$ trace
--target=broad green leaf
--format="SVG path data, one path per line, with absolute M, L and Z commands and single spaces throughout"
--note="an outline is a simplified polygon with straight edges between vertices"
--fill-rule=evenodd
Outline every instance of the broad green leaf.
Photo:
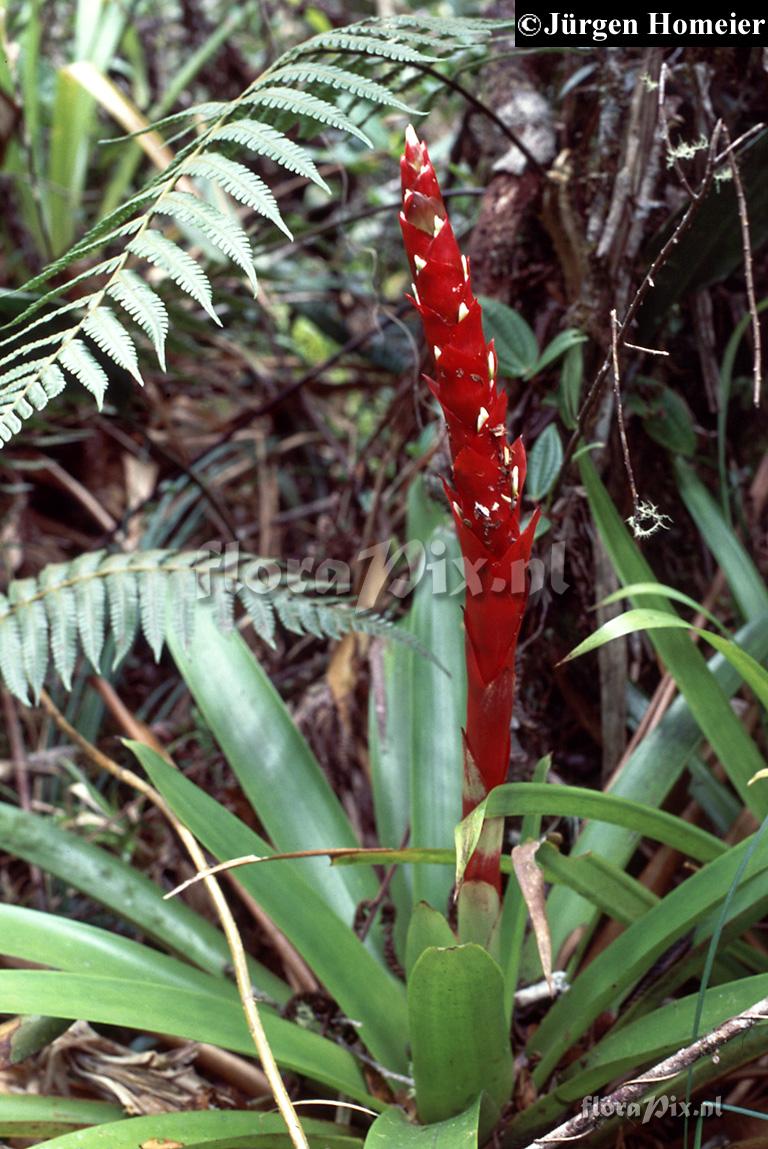
M 276 849 L 281 852 L 324 847 L 352 847 L 359 844 L 348 819 L 316 759 L 261 665 L 237 633 L 222 634 L 209 609 L 202 606 L 196 611 L 194 631 L 186 650 L 171 626 L 167 631 L 167 641 L 181 674 Z M 351 925 L 359 901 L 377 896 L 378 883 L 371 871 L 333 871 L 322 858 L 304 862 L 306 878 L 341 919 Z
M 536 440 L 528 455 L 528 467 L 526 479 L 526 494 L 530 499 L 537 501 L 545 497 L 558 476 L 563 460 L 563 448 L 559 432 L 554 422 L 549 424 Z
M 592 853 L 570 856 L 562 855 L 555 846 L 548 842 L 542 842 L 535 860 L 541 868 L 547 881 L 566 886 L 590 901 L 606 915 L 623 924 L 628 924 L 638 919 L 658 902 L 658 897 L 619 867 Z
M 698 1001 L 698 994 L 692 994 L 676 1001 L 666 1001 L 663 1007 L 609 1034 L 592 1050 L 567 1071 L 563 1084 L 569 1098 L 577 1098 L 602 1086 L 606 1081 L 640 1069 L 644 1063 L 660 1061 L 670 1053 L 689 1042 Z M 704 1033 L 745 1010 L 768 994 L 768 974 L 762 974 L 711 988 L 705 993 L 700 1029 Z
M 756 788 L 749 789 L 749 780 L 766 764 L 756 745 L 732 710 L 726 696 L 709 670 L 703 657 L 688 636 L 673 630 L 651 631 L 651 641 L 689 705 L 692 713 L 744 802 L 761 821 L 768 811 L 768 793 L 758 793 Z M 625 583 L 653 581 L 653 574 L 628 532 L 588 456 L 582 456 L 579 462 L 581 474 L 599 531 L 621 581 Z M 648 602 L 651 609 L 668 610 L 668 600 L 662 598 Z M 669 609 L 671 617 L 678 617 Z
M 643 426 L 652 439 L 676 455 L 693 456 L 696 449 L 696 434 L 690 409 L 684 398 L 669 387 L 655 384 L 653 393 L 647 404 L 643 417 Z
M 238 879 L 275 923 L 288 936 L 348 1018 L 360 1023 L 359 1035 L 378 1061 L 399 1073 L 406 1068 L 407 1018 L 404 987 L 383 967 L 346 924 L 339 919 L 318 894 L 310 859 L 277 861 L 244 866 L 238 870 Z M 137 743 L 128 744 L 175 813 L 219 861 L 252 854 L 266 857 L 274 852 L 266 842 L 210 796 L 203 792 L 149 748 Z
M 0 1093 L 0 1137 L 23 1138 L 34 1138 L 39 1145 L 38 1138 L 54 1136 L 74 1126 L 86 1126 L 118 1121 L 124 1116 L 121 1106 L 101 1101 L 86 1101 L 69 1097 L 53 1097 L 16 1093 Z M 65 1138 L 56 1138 L 57 1144 Z
M 102 849 L 57 826 L 53 819 L 33 814 L 0 802 L 0 848 L 37 866 L 107 907 L 124 920 L 135 924 L 145 934 L 200 968 L 223 978 L 227 971 L 231 958 L 223 935 L 206 919 L 193 911 L 180 899 L 164 901 L 161 891 L 139 871 Z M 273 1000 L 283 1003 L 290 997 L 289 986 L 254 960 L 248 959 L 254 986 Z
M 240 1002 L 177 986 L 170 992 L 168 984 L 89 974 L 32 970 L 0 971 L 0 1012 L 37 1013 L 170 1034 L 196 1041 L 206 1042 L 250 1056 L 255 1052 L 244 1018 Z M 336 1043 L 274 1015 L 268 1008 L 260 1006 L 267 1037 L 279 1064 L 374 1107 L 381 1108 L 369 1095 L 361 1072 L 353 1056 Z
M 480 300 L 482 309 L 484 333 L 488 339 L 493 339 L 498 360 L 500 373 L 515 378 L 525 376 L 535 368 L 539 355 L 538 344 L 534 333 L 528 324 L 519 313 L 500 301 L 481 295 Z
M 754 659 L 734 642 L 720 635 L 692 626 L 676 616 L 660 611 L 641 608 L 628 611 L 608 621 L 569 653 L 562 661 L 566 662 L 596 649 L 613 639 L 632 633 L 657 629 L 686 629 L 694 631 L 727 658 L 764 705 L 768 709 L 768 672 Z
M 214 1109 L 192 1112 L 161 1113 L 115 1121 L 87 1130 L 79 1130 L 40 1144 L 35 1149 L 161 1149 L 166 1142 L 180 1145 L 186 1149 L 233 1149 L 237 1146 L 256 1149 L 290 1149 L 291 1143 L 281 1117 L 275 1113 Z M 361 1144 L 360 1139 L 340 1126 L 323 1121 L 302 1116 L 301 1122 L 312 1149 L 353 1149 Z
M 514 1073 L 509 1034 L 504 1005 L 504 984 L 501 969 L 488 952 L 479 945 L 468 944 L 447 948 L 431 947 L 424 951 L 412 971 L 408 985 L 408 999 L 413 1066 L 418 1110 L 423 1123 L 439 1122 L 460 1114 L 484 1091 L 500 1110 L 511 1096 Z
M 392 1107 L 378 1117 L 370 1129 L 365 1141 L 365 1149 L 443 1149 L 477 1149 L 479 1143 L 481 1112 L 481 1102 L 479 1098 L 466 1112 L 426 1127 L 411 1123 L 402 1110 Z

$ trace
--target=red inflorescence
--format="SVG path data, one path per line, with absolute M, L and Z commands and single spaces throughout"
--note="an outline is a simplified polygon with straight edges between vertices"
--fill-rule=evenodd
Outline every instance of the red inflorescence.
M 481 306 L 472 293 L 469 263 L 458 247 L 425 144 L 408 128 L 401 165 L 403 207 L 399 218 L 413 276 L 413 295 L 435 362 L 434 378 L 426 378 L 446 417 L 453 463 L 452 481 L 445 484 L 463 553 L 468 583 L 465 611 L 468 701 L 465 741 L 464 814 L 472 810 L 491 788 L 504 782 L 508 770 L 517 640 L 527 596 L 527 569 L 537 514 L 520 533 L 520 498 L 525 478 L 526 456 L 521 438 L 509 444 L 505 422 L 507 396 L 496 388 L 497 360 L 493 345 L 484 339 Z

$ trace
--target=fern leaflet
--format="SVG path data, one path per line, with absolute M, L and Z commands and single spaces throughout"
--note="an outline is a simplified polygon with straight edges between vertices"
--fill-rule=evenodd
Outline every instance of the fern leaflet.
M 0 595 L 0 672 L 9 690 L 24 703 L 38 699 L 49 668 L 49 653 L 62 684 L 69 690 L 80 649 L 96 672 L 100 672 L 106 635 L 114 640 L 114 668 L 131 650 L 139 630 L 159 660 L 169 627 L 186 646 L 194 631 L 197 608 L 203 603 L 212 607 L 219 628 L 229 632 L 235 624 L 234 609 L 237 598 L 257 635 L 274 647 L 276 617 L 290 632 L 336 639 L 353 630 L 417 644 L 382 615 L 358 610 L 348 601 L 297 592 L 285 578 L 276 587 L 259 580 L 257 572 L 262 563 L 254 556 L 243 556 L 235 566 L 224 566 L 219 558 L 205 553 L 158 550 L 109 555 L 102 550 L 85 554 L 70 563 L 48 565 L 38 577 L 12 581 L 6 595 Z

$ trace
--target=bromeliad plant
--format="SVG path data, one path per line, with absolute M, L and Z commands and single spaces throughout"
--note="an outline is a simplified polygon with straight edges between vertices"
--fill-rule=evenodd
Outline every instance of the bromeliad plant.
M 526 456 L 521 437 L 509 445 L 506 424 L 507 395 L 496 387 L 497 361 L 493 343 L 485 340 L 480 304 L 472 292 L 469 262 L 459 249 L 426 146 L 409 126 L 401 166 L 403 197 L 401 227 L 413 277 L 413 296 L 435 364 L 435 376 L 427 380 L 445 415 L 452 457 L 452 479 L 445 484 L 467 573 L 468 592 L 465 607 L 466 653 L 468 693 L 464 749 L 463 814 L 468 816 L 494 787 L 505 781 L 508 769 L 517 641 L 527 594 L 527 567 L 538 516 L 536 512 L 521 532 L 520 507 L 526 472 Z M 499 864 L 503 826 L 500 820 L 487 820 L 466 868 L 460 896 L 460 935 L 487 941 L 498 917 L 501 890 Z
M 0 666 L 9 689 L 21 699 L 41 688 L 42 611 L 49 616 L 59 674 L 68 678 L 79 640 L 98 664 L 106 601 L 114 634 L 130 647 L 138 617 L 153 646 L 165 637 L 181 675 L 252 808 L 256 831 L 146 744 L 129 746 L 164 802 L 215 858 L 293 856 L 238 869 L 239 883 L 304 960 L 298 966 L 307 989 L 321 987 L 333 1007 L 296 1025 L 294 993 L 286 977 L 250 959 L 248 968 L 267 1038 L 280 1068 L 314 1083 L 312 1090 L 361 1105 L 376 1117 L 368 1131 L 338 1122 L 303 1120 L 306 1144 L 334 1149 L 467 1149 L 483 1145 L 496 1126 L 505 1149 L 515 1149 L 560 1119 L 572 1103 L 649 1064 L 768 993 L 765 956 L 743 937 L 768 905 L 768 854 L 757 836 L 729 850 L 715 835 L 659 809 L 705 734 L 735 788 L 758 817 L 768 809 L 764 791 L 746 784 L 765 763 L 727 701 L 744 675 L 760 696 L 765 676 L 744 654 L 768 655 L 768 594 L 745 553 L 727 571 L 745 618 L 739 644 L 713 635 L 729 662 L 705 663 L 640 554 L 586 455 L 579 465 L 598 531 L 629 594 L 651 597 L 651 636 L 683 696 L 627 761 L 609 794 L 545 784 L 546 761 L 531 783 L 506 784 L 517 638 L 526 597 L 525 575 L 536 519 L 520 527 L 525 454 L 521 441 L 507 442 L 505 397 L 497 387 L 497 362 L 424 145 L 409 131 L 403 161 L 402 227 L 414 279 L 414 297 L 436 365 L 430 385 L 445 414 L 453 462 L 446 487 L 454 522 L 415 484 L 409 502 L 408 536 L 462 555 L 469 585 L 462 633 L 460 600 L 421 583 L 403 627 L 437 656 L 433 665 L 406 643 L 375 650 L 369 757 L 381 851 L 362 851 L 351 821 L 259 662 L 231 622 L 231 572 L 210 570 L 213 603 L 195 602 L 195 628 L 181 628 L 163 609 L 184 582 L 170 558 L 150 551 L 141 570 L 118 557 L 87 556 L 81 566 L 11 587 L 0 620 Z M 162 890 L 122 859 L 44 816 L 0 801 L 0 846 L 93 899 L 155 944 L 27 908 L 0 905 L 2 954 L 43 968 L 0 969 L 0 1012 L 19 1015 L 0 1031 L 0 1055 L 13 1065 L 50 1040 L 57 1027 L 78 1018 L 214 1043 L 245 1057 L 254 1049 L 228 969 L 229 954 L 221 932 L 179 899 L 164 901 Z M 38 1149 L 130 1149 L 170 1142 L 194 1149 L 283 1149 L 287 1136 L 282 1116 L 248 1110 L 125 1117 L 110 1103 L 0 1094 L 0 1136 L 43 1136 Z M 537 951 L 525 938 L 527 906 L 501 847 L 500 818 L 521 814 L 524 857 L 552 886 L 546 901 L 554 953 L 568 947 L 572 989 L 550 1005 L 517 1056 L 529 1077 L 519 1095 L 535 1099 L 514 1113 L 511 1026 L 516 989 L 541 975 Z M 625 871 L 641 836 L 686 854 L 699 868 L 662 900 Z M 589 819 L 568 859 L 540 836 L 542 815 Z M 667 1005 L 677 989 L 702 972 L 719 941 L 725 958 L 713 987 Z M 579 960 L 603 913 L 625 928 L 583 970 Z M 722 524 L 690 474 L 680 473 L 681 488 L 710 526 L 707 538 L 724 539 Z M 768 1037 L 757 1029 L 721 1055 L 721 1065 L 735 1065 L 768 1049 Z M 461 861 L 458 934 L 444 915 L 457 853 Z M 268 636 L 272 608 L 285 622 L 288 601 L 277 596 L 270 606 L 245 599 Z M 360 909 L 375 913 L 386 894 L 396 915 L 392 937 L 376 916 L 367 934 Z M 327 632 L 334 617 L 306 606 L 297 623 Z M 619 1020 L 594 1044 L 586 1038 L 608 1010 Z M 666 968 L 657 959 L 686 938 L 685 960 Z M 372 863 L 399 866 L 384 885 Z M 705 1084 L 717 1072 L 708 1061 L 695 1071 Z M 464 809 L 455 851 L 450 836 Z M 399 848 L 409 829 L 413 848 Z

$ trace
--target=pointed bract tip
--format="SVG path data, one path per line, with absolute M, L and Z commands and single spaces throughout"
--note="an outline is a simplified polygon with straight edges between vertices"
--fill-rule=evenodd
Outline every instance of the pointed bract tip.
M 416 132 L 412 124 L 408 124 L 405 131 L 405 139 L 407 145 L 413 148 L 420 148 L 420 142 Z

